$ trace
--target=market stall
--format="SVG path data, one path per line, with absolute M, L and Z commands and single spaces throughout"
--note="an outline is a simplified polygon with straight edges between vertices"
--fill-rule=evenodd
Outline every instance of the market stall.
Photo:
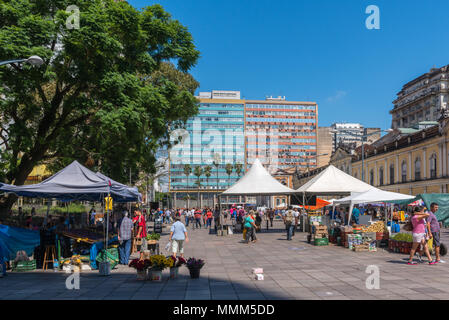
M 242 196 L 264 196 L 287 195 L 293 194 L 294 190 L 284 185 L 274 178 L 270 174 L 263 166 L 259 159 L 256 159 L 247 173 L 228 189 L 219 195 L 219 202 L 222 196 L 233 196 L 237 195 Z
M 64 201 L 82 201 L 103 202 L 108 198 L 108 205 L 106 205 L 106 232 L 102 239 L 92 235 L 88 236 L 84 236 L 79 234 L 65 234 L 60 235 L 70 238 L 76 238 L 76 242 L 84 242 L 91 246 L 91 250 L 94 246 L 100 250 L 104 248 L 97 243 L 102 243 L 107 253 L 108 251 L 108 246 L 111 242 L 109 235 L 109 214 L 112 207 L 112 201 L 120 203 L 129 202 L 136 202 L 141 200 L 141 196 L 137 189 L 129 187 L 114 181 L 103 175 L 98 173 L 96 174 L 75 161 L 68 166 L 49 178 L 38 184 L 20 186 L 8 185 L 0 183 L 0 193 L 13 193 L 19 196 L 34 198 L 39 198 L 54 199 Z M 46 253 L 56 258 L 56 249 L 54 244 L 49 244 Z M 91 257 L 90 265 L 96 266 L 96 257 Z M 55 260 L 53 266 L 58 265 Z M 50 243 L 54 241 L 50 239 Z M 86 230 L 81 232 L 87 232 Z
M 410 200 L 415 198 L 414 196 L 406 195 L 398 193 L 385 191 L 377 188 L 373 188 L 365 192 L 359 193 L 355 193 L 350 196 L 334 201 L 333 204 L 345 204 L 350 205 L 349 214 L 348 224 L 350 223 L 353 209 L 355 204 L 376 203 L 382 203 L 406 200 Z
M 360 180 L 355 178 L 332 165 L 329 165 L 326 169 L 297 189 L 294 193 L 297 197 L 302 197 L 302 203 L 307 205 L 312 197 L 321 196 L 347 196 L 359 191 L 359 193 L 367 191 L 374 187 Z M 304 226 L 303 231 L 311 233 L 311 225 L 310 216 L 303 216 L 303 221 L 301 225 Z M 322 220 L 320 223 L 330 228 L 329 221 Z

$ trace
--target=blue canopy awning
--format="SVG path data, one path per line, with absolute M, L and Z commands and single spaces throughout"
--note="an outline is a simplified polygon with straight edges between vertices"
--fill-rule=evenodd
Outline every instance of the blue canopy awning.
M 4 184 L 0 183 L 0 192 L 9 193 L 13 193 L 19 196 L 34 198 L 44 198 L 55 199 L 63 201 L 94 201 L 101 202 L 109 193 L 115 202 L 137 202 L 141 201 L 142 197 L 138 190 L 119 183 L 101 174 L 96 174 L 76 161 L 74 161 L 68 166 L 49 178 L 38 184 L 18 186 Z

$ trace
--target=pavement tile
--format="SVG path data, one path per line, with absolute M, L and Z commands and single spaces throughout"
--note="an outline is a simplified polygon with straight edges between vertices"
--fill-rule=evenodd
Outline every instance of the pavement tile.
M 189 227 L 191 241 L 186 248 L 186 255 L 206 259 L 206 266 L 202 269 L 200 279 L 190 279 L 187 268 L 181 268 L 178 280 L 168 280 L 168 272 L 164 272 L 165 280 L 160 283 L 137 281 L 135 271 L 125 265 L 113 270 L 110 277 L 100 277 L 97 271 L 81 273 L 81 293 L 69 292 L 65 287 L 66 274 L 40 271 L 21 274 L 8 273 L 7 277 L 1 279 L 0 299 L 97 299 L 146 299 L 151 300 L 178 297 L 178 298 L 207 300 L 211 299 L 234 300 L 243 297 L 261 297 L 272 300 L 311 299 L 329 300 L 358 299 L 394 299 L 405 300 L 419 297 L 423 299 L 449 299 L 449 264 L 432 265 L 432 273 L 426 264 L 413 268 L 401 263 L 408 257 L 382 250 L 375 253 L 355 253 L 341 247 L 331 246 L 318 248 L 305 243 L 305 234 L 297 233 L 293 242 L 285 242 L 285 232 L 258 233 L 258 243 L 246 246 L 241 243 L 241 233 L 224 237 L 210 236 L 207 230 L 193 230 Z M 381 272 L 380 290 L 367 290 L 365 283 L 367 276 L 365 270 L 367 265 L 379 265 Z M 255 281 L 251 272 L 253 267 L 262 267 L 264 271 L 265 281 Z M 443 232 L 442 241 L 449 242 L 449 233 Z M 161 242 L 166 242 L 169 234 L 162 234 Z M 283 227 L 281 222 L 277 222 L 279 230 Z

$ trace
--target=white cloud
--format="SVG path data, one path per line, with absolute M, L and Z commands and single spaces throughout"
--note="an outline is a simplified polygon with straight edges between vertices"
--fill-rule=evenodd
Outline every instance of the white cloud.
M 332 96 L 327 98 L 327 101 L 330 102 L 334 102 L 343 98 L 347 95 L 347 92 L 343 90 L 337 90 L 335 95 Z

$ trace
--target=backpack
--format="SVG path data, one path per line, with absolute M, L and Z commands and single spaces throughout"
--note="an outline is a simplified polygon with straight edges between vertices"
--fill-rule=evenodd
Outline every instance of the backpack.
M 291 224 L 293 223 L 294 215 L 292 211 L 293 210 L 288 210 L 286 215 L 285 222 L 286 220 L 286 224 Z

